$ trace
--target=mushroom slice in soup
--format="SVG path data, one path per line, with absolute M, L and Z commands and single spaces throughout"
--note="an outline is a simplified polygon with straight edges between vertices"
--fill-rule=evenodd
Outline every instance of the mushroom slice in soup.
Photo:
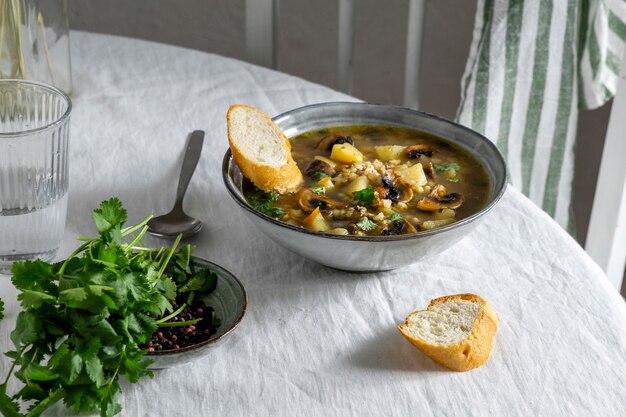
M 390 223 L 387 227 L 382 230 L 381 235 L 386 236 L 405 234 L 412 233 L 416 233 L 417 231 L 415 227 L 410 223 L 403 219 L 401 220 L 397 220 Z
M 427 177 L 427 178 L 433 181 L 435 181 L 436 177 L 435 170 L 434 166 L 432 162 L 429 162 L 423 165 L 424 174 L 425 173 Z
M 298 206 L 306 213 L 312 213 L 317 207 L 323 213 L 329 214 L 334 209 L 341 209 L 346 208 L 346 205 L 342 203 L 321 195 L 315 193 L 308 189 L 302 189 L 297 195 Z
M 430 194 L 417 202 L 417 209 L 425 211 L 435 211 L 446 208 L 455 209 L 461 206 L 464 201 L 464 197 L 457 193 L 447 194 L 444 186 L 437 183 Z
M 413 197 L 413 191 L 410 186 L 405 183 L 399 178 L 396 177 L 394 178 L 388 175 L 382 176 L 382 183 L 386 191 L 381 197 L 385 199 L 388 199 L 394 202 L 405 202 L 410 201 Z
M 437 151 L 432 147 L 425 144 L 416 144 L 418 145 L 413 145 L 406 148 L 405 151 L 406 156 L 410 159 L 416 159 L 422 156 L 431 157 Z
M 331 134 L 321 139 L 317 144 L 316 149 L 320 150 L 329 151 L 333 148 L 334 145 L 339 144 L 349 143 L 350 145 L 354 145 L 354 142 L 351 136 L 344 136 L 335 134 Z
M 314 159 L 308 166 L 306 169 L 305 174 L 310 177 L 313 178 L 320 173 L 325 174 L 329 176 L 335 175 L 335 169 L 328 163 L 322 160 L 318 159 Z

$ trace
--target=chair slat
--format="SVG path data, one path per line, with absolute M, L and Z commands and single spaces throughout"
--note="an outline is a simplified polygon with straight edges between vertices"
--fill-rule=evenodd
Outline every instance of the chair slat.
M 277 65 L 276 43 L 278 30 L 277 26 L 278 4 L 278 0 L 246 0 L 245 20 L 246 32 L 246 59 L 255 64 L 275 69 Z
M 352 88 L 353 70 L 352 66 L 353 56 L 354 34 L 354 4 L 353 0 L 339 0 L 338 31 L 338 48 L 337 67 L 338 89 L 344 93 L 351 94 Z
M 619 291 L 622 283 L 626 261 L 626 165 L 623 160 L 626 155 L 626 92 L 626 53 L 622 62 L 622 71 L 613 103 L 607 131 L 592 209 L 585 248 L 589 254 L 600 266 L 606 273 L 610 281 Z
M 404 106 L 415 109 L 419 109 L 419 83 L 421 56 L 423 40 L 423 32 L 425 8 L 425 0 L 410 0 L 408 16 L 408 25 L 407 34 L 404 91 Z

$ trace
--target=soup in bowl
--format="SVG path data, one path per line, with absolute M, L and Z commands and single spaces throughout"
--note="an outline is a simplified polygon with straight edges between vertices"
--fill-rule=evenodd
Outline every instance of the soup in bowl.
M 273 119 L 291 141 L 291 154 L 305 177 L 303 186 L 297 193 L 281 195 L 259 191 L 244 177 L 228 151 L 224 158 L 223 179 L 231 196 L 259 229 L 282 246 L 310 259 L 332 267 L 354 271 L 387 270 L 416 262 L 425 257 L 440 253 L 468 234 L 499 200 L 506 187 L 506 167 L 502 157 L 494 145 L 481 135 L 462 126 L 426 113 L 393 106 L 338 102 L 314 105 L 292 110 Z

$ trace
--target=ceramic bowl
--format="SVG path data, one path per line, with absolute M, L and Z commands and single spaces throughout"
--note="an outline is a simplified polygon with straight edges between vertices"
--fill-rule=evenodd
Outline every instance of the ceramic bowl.
M 208 268 L 217 274 L 217 286 L 211 293 L 200 296 L 206 305 L 212 307 L 221 321 L 221 325 L 217 328 L 217 332 L 207 340 L 197 344 L 167 351 L 157 351 L 146 355 L 152 360 L 151 369 L 165 369 L 184 364 L 198 359 L 208 354 L 215 348 L 222 344 L 240 323 L 246 311 L 247 305 L 247 294 L 241 282 L 230 272 L 218 265 L 198 257 L 192 257 L 192 269 Z
M 335 235 L 311 231 L 270 218 L 252 208 L 245 199 L 242 190 L 243 177 L 229 150 L 224 155 L 222 170 L 223 181 L 230 195 L 247 218 L 263 233 L 282 246 L 306 258 L 334 268 L 351 271 L 376 271 L 389 270 L 418 262 L 426 257 L 437 255 L 449 248 L 466 236 L 484 219 L 501 198 L 507 186 L 507 169 L 504 159 L 493 143 L 480 134 L 456 123 L 422 112 L 396 106 L 346 102 L 330 102 L 298 108 L 272 118 L 289 138 L 308 131 L 336 126 L 359 125 L 384 125 L 408 128 L 436 135 L 464 149 L 480 162 L 486 170 L 490 181 L 489 194 L 486 205 L 477 213 L 444 227 L 411 234 L 391 236 L 351 236 Z

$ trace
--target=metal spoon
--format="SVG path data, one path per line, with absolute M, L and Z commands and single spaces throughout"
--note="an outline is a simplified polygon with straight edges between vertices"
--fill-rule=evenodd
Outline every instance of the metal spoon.
M 182 233 L 182 238 L 185 239 L 197 233 L 202 227 L 201 221 L 188 216 L 183 212 L 183 199 L 191 178 L 194 172 L 201 154 L 204 137 L 204 131 L 198 130 L 192 132 L 188 141 L 184 157 L 179 180 L 175 204 L 171 211 L 167 214 L 152 218 L 147 224 L 149 228 L 148 232 L 154 236 L 168 238 L 173 238 Z

